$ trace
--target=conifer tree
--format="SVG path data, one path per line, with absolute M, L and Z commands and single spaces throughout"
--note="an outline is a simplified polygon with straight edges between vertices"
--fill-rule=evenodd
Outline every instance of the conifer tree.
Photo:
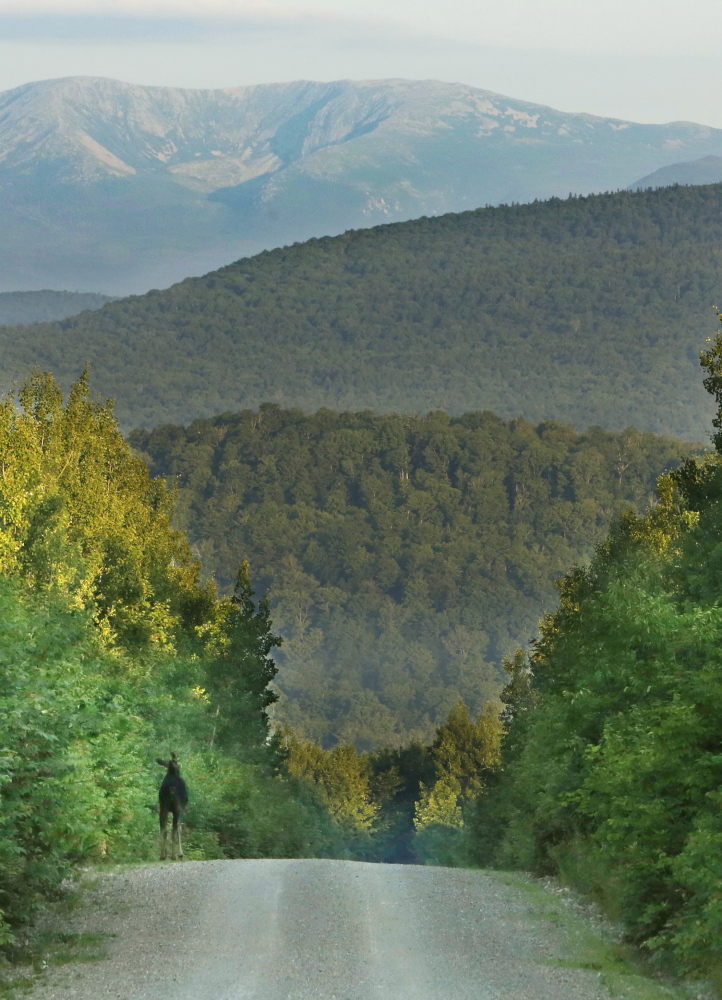
M 272 633 L 268 601 L 264 597 L 256 608 L 252 599 L 255 594 L 251 588 L 249 563 L 245 560 L 240 567 L 233 595 L 216 603 L 213 619 L 198 629 L 199 633 L 206 641 L 206 674 L 208 690 L 215 708 L 217 724 L 216 736 L 220 745 L 248 753 L 263 747 L 268 734 L 267 708 L 278 699 L 269 686 L 277 671 L 270 653 L 282 640 Z

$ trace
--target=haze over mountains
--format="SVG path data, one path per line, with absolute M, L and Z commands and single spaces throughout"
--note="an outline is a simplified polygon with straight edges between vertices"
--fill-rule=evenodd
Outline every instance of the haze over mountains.
M 47 286 L 120 293 L 162 286 L 262 249 L 352 228 L 493 204 L 626 187 L 642 176 L 682 160 L 722 155 L 722 130 L 694 124 L 644 125 L 581 114 L 570 114 L 459 84 L 408 80 L 300 82 L 218 90 L 191 90 L 135 86 L 111 80 L 80 77 L 32 83 L 0 94 L 0 225 L 4 234 L 0 290 Z
M 20 291 L 0 293 L 0 325 L 24 324 L 60 320 L 76 315 L 86 310 L 96 310 L 112 299 L 107 296 L 95 293 L 82 293 L 46 290 L 24 292 Z
M 659 169 L 630 185 L 630 190 L 635 190 L 675 185 L 702 185 L 718 183 L 722 182 L 722 157 L 709 155 L 697 160 L 676 163 Z

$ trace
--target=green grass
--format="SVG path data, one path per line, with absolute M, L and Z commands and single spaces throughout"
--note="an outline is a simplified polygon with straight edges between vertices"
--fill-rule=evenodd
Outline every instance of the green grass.
M 610 996 L 632 1000 L 714 1000 L 719 996 L 708 982 L 674 982 L 660 977 L 656 970 L 652 969 L 648 958 L 638 949 L 614 939 L 611 928 L 606 929 L 601 922 L 596 923 L 584 909 L 584 905 L 569 905 L 575 898 L 566 892 L 554 893 L 547 886 L 523 874 L 507 873 L 494 873 L 501 881 L 522 891 L 528 897 L 530 912 L 534 918 L 547 921 L 563 931 L 567 945 L 566 954 L 556 959 L 544 959 L 544 963 L 559 967 L 583 969 L 597 973 L 601 985 L 609 991 Z
M 73 933 L 53 931 L 39 935 L 34 954 L 34 966 L 38 972 L 51 965 L 56 966 L 70 963 L 99 961 L 107 958 L 107 944 L 111 935 L 103 933 Z
M 100 879 L 90 875 L 50 906 L 45 917 L 36 928 L 25 931 L 7 951 L 0 967 L 0 999 L 5 1000 L 14 1000 L 37 986 L 40 979 L 48 970 L 72 963 L 87 963 L 105 960 L 108 956 L 108 944 L 112 935 L 105 933 L 76 933 L 58 929 L 83 903 L 87 893 L 97 887 Z

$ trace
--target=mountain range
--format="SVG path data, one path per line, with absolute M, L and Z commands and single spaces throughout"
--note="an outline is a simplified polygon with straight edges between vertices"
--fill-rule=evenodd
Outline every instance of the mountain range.
M 492 205 L 628 187 L 639 178 L 683 160 L 722 155 L 722 130 L 686 122 L 648 125 L 561 111 L 459 84 L 408 80 L 297 82 L 211 90 L 137 86 L 107 79 L 78 77 L 30 83 L 0 94 L 0 224 L 3 234 L 0 289 L 59 287 L 123 294 L 163 286 L 260 250 L 353 228 Z

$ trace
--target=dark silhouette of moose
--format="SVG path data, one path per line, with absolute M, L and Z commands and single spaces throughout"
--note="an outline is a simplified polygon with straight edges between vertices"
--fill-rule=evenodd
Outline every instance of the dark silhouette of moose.
M 180 767 L 175 753 L 171 753 L 171 758 L 167 761 L 157 758 L 157 763 L 168 769 L 159 790 L 159 809 L 161 841 L 160 859 L 165 860 L 167 856 L 167 822 L 169 813 L 173 815 L 171 850 L 171 859 L 176 860 L 176 843 L 178 850 L 178 855 L 182 860 L 183 854 L 181 839 L 181 830 L 183 813 L 188 801 L 188 793 L 186 784 L 180 774 Z

